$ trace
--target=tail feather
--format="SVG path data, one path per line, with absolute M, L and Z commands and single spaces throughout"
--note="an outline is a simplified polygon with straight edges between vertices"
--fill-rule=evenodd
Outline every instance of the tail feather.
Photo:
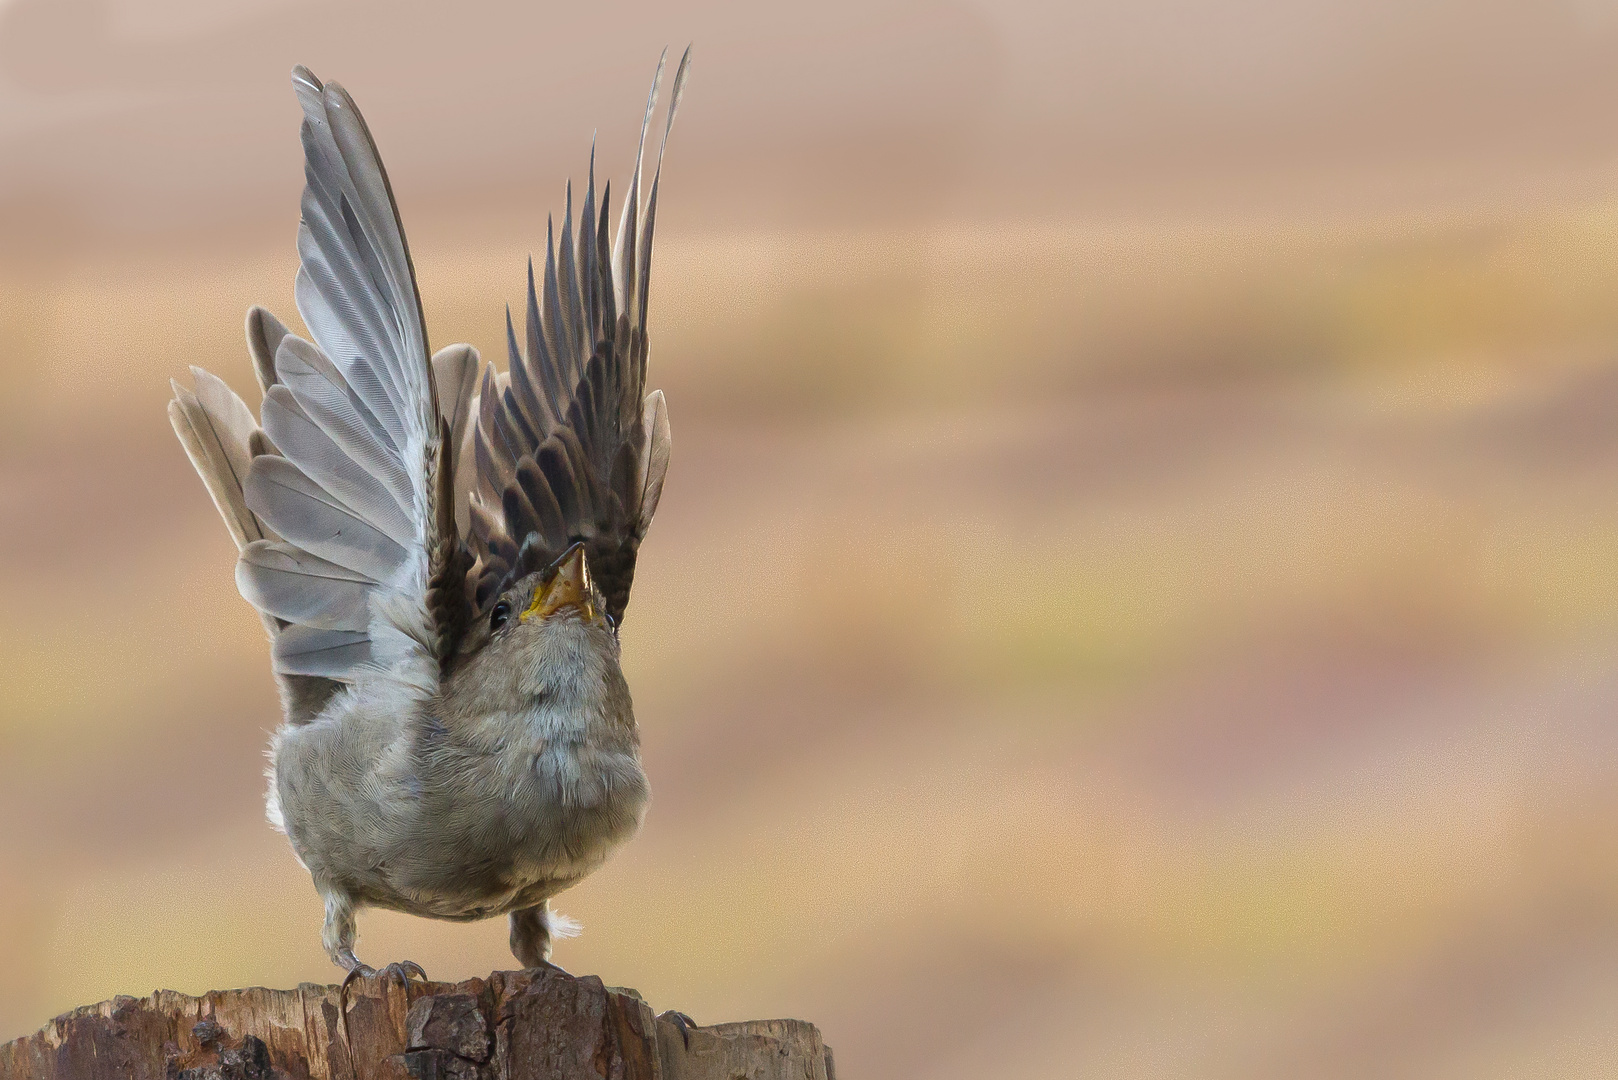
M 167 410 L 174 430 L 240 551 L 255 542 L 280 540 L 246 505 L 243 484 L 251 459 L 268 451 L 267 442 L 247 407 L 219 378 L 193 367 L 197 393 L 171 380 L 175 396 Z M 260 618 L 271 639 L 277 637 L 282 625 L 270 614 L 260 610 Z
M 245 404 L 220 380 L 199 368 L 192 368 L 196 378 L 197 392 L 172 381 L 175 397 L 168 408 L 172 426 L 240 550 L 258 539 L 277 539 L 247 507 L 242 487 L 253 455 L 250 443 L 257 426 Z

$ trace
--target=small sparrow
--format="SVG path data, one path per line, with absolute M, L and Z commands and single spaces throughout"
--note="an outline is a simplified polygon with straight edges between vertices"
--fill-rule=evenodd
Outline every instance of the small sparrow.
M 520 346 L 507 308 L 508 372 L 495 373 L 468 344 L 430 351 L 411 258 L 391 189 L 371 134 L 348 92 L 300 67 L 293 71 L 305 161 L 295 298 L 312 343 L 257 306 L 247 314 L 248 347 L 264 397 L 259 418 L 216 376 L 194 367 L 195 389 L 175 385 L 169 418 L 239 547 L 236 584 L 267 627 L 285 717 L 271 744 L 267 816 L 287 837 L 325 904 L 324 949 L 350 976 L 374 973 L 354 955 L 356 910 L 369 905 L 454 921 L 509 914 L 511 950 L 526 967 L 543 963 L 568 921 L 548 910 L 549 899 L 596 869 L 640 827 L 649 797 L 629 690 L 619 663 L 619 637 L 639 548 L 661 496 L 671 441 L 663 394 L 646 391 L 648 281 L 662 154 L 646 191 L 640 173 L 664 64 L 659 62 L 615 239 L 609 232 L 610 183 L 597 200 L 593 165 L 576 225 L 569 188 L 559 240 L 549 228 L 541 281 L 528 264 L 526 342 Z M 688 71 L 689 49 L 677 68 L 662 138 L 665 145 Z

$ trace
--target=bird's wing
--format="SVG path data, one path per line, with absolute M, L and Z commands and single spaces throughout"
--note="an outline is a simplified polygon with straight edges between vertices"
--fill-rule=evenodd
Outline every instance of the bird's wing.
M 221 442 L 239 500 L 215 498 L 242 547 L 236 575 L 242 595 L 274 622 L 273 664 L 277 673 L 351 681 L 364 669 L 394 669 L 407 678 L 433 683 L 472 613 L 467 581 L 474 559 L 459 537 L 454 511 L 454 471 L 472 400 L 479 358 L 469 346 L 452 346 L 431 359 L 409 251 L 382 163 L 363 119 L 346 91 L 298 67 L 292 77 L 305 116 L 301 131 L 306 163 L 295 299 L 315 342 L 301 340 L 257 308 L 249 317 L 248 342 L 265 396 L 261 412 L 262 431 Z M 240 399 L 224 411 L 238 427 L 254 427 Z M 183 393 L 178 406 L 182 419 L 191 415 Z M 246 453 L 229 449 L 255 439 Z M 198 436 L 205 457 L 213 446 Z
M 649 96 L 633 178 L 609 255 L 609 183 L 597 207 L 593 150 L 581 217 L 575 230 L 570 184 L 559 241 L 549 226 L 542 282 L 536 282 L 532 260 L 528 269 L 525 348 L 520 346 L 507 310 L 508 380 L 484 369 L 472 439 L 477 475 L 470 491 L 470 539 L 480 562 L 475 602 L 482 609 L 512 581 L 549 565 L 574 544 L 582 542 L 613 623 L 621 622 L 631 586 L 637 551 L 656 509 L 669 459 L 669 426 L 662 392 L 645 393 L 648 285 L 662 154 L 684 87 L 691 53 L 688 47 L 676 71 L 656 167 L 649 191 L 642 191 L 642 160 L 664 66 L 661 59 Z

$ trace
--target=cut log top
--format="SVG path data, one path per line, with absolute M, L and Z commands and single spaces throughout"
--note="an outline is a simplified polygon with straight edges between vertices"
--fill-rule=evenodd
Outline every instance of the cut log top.
M 449 1080 L 833 1080 L 832 1055 L 814 1025 L 795 1020 L 752 1021 L 683 1029 L 666 1015 L 658 1018 L 635 991 L 606 987 L 594 975 L 577 978 L 551 966 L 452 983 L 404 983 L 395 978 L 355 980 L 347 993 L 348 1044 L 338 1017 L 339 987 L 304 984 L 293 990 L 248 989 L 212 991 L 198 998 L 163 989 L 146 998 L 121 997 L 75 1010 L 48 1023 L 37 1033 L 0 1046 L 0 1080 Z

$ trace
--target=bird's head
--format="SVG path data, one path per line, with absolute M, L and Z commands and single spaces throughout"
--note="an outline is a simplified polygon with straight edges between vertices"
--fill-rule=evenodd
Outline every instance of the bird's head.
M 591 575 L 584 546 L 576 543 L 549 567 L 518 579 L 502 591 L 465 639 L 449 682 L 465 704 L 467 695 L 482 700 L 483 709 L 503 712 L 537 699 L 585 702 L 621 684 L 617 637 L 602 596 Z
M 490 635 L 542 636 L 590 627 L 610 627 L 604 611 L 604 601 L 591 575 L 584 544 L 574 545 L 549 567 L 521 579 L 499 596 L 489 612 Z

